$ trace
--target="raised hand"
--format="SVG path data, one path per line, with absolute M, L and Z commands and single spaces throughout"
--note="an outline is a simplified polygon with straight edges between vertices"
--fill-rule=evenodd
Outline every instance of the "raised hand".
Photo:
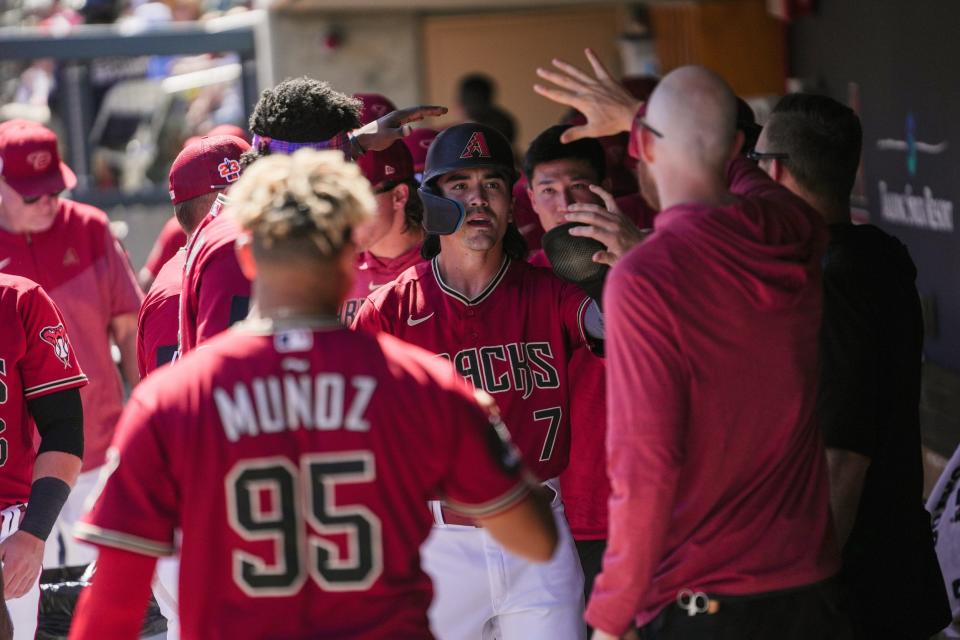
M 423 105 L 396 110 L 356 130 L 352 133 L 365 151 L 381 151 L 389 147 L 393 142 L 408 135 L 412 129 L 407 124 L 429 117 L 441 116 L 447 113 L 448 109 L 442 106 L 431 106 Z
M 537 75 L 560 88 L 535 84 L 534 89 L 537 93 L 555 102 L 575 108 L 587 118 L 586 124 L 570 128 L 561 137 L 561 142 L 568 143 L 581 138 L 610 136 L 630 130 L 633 118 L 643 102 L 635 98 L 613 78 L 591 49 L 586 49 L 585 53 L 594 73 L 592 77 L 574 65 L 559 59 L 551 60 L 555 70 L 538 68 Z

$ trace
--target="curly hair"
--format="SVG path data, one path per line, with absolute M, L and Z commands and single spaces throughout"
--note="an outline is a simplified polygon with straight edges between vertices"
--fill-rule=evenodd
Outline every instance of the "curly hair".
M 326 82 L 304 76 L 283 81 L 274 87 L 263 91 L 249 119 L 249 130 L 256 134 L 291 142 L 317 142 L 327 140 L 342 132 L 354 129 L 361 125 L 362 102 L 335 90 Z M 241 165 L 245 167 L 252 163 L 255 159 L 269 154 L 268 150 L 251 149 L 241 157 Z
M 255 256 L 259 259 L 279 261 L 300 257 L 334 259 L 351 239 L 353 228 L 370 218 L 376 206 L 369 184 L 355 164 L 346 162 L 340 152 L 302 149 L 289 156 L 278 154 L 266 157 L 254 164 L 231 189 L 230 211 L 239 224 L 253 235 Z

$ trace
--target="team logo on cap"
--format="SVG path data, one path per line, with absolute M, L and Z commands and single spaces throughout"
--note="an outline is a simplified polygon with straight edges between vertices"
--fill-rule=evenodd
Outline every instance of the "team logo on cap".
M 239 162 L 228 158 L 224 158 L 223 162 L 218 165 L 217 169 L 220 176 L 225 179 L 227 183 L 232 183 L 238 180 L 240 175 L 241 169 Z
M 35 171 L 42 171 L 50 166 L 52 159 L 52 154 L 48 151 L 34 151 L 26 156 L 26 161 L 32 166 Z
M 70 350 L 66 332 L 63 324 L 58 324 L 60 325 L 44 327 L 39 334 L 42 340 L 52 346 L 55 354 L 59 360 L 63 363 L 65 368 L 69 368 L 70 364 L 69 359 L 69 354 Z
M 481 131 L 475 131 L 471 136 L 460 156 L 461 159 L 467 159 L 475 157 L 480 158 L 490 158 L 491 156 L 484 136 Z

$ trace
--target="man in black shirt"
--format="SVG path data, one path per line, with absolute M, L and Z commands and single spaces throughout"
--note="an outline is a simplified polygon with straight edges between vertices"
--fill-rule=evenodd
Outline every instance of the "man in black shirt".
M 752 156 L 769 175 L 795 192 L 823 215 L 830 227 L 830 243 L 824 261 L 824 305 L 821 338 L 822 371 L 818 405 L 827 452 L 833 514 L 843 552 L 842 577 L 858 639 L 925 640 L 951 621 L 942 577 L 933 549 L 929 516 L 922 506 L 922 469 L 919 412 L 923 326 L 915 281 L 916 269 L 904 244 L 874 226 L 851 224 L 849 198 L 859 163 L 862 135 L 859 119 L 851 109 L 825 96 L 794 94 L 781 99 L 762 132 Z

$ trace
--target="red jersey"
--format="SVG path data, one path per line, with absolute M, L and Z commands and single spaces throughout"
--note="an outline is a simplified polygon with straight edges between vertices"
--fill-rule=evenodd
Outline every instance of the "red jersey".
M 606 376 L 604 360 L 585 347 L 573 351 L 569 367 L 569 384 L 572 391 L 569 402 L 571 454 L 568 465 L 559 478 L 565 514 L 575 540 L 601 540 L 607 538 L 610 485 L 606 473 L 605 435 L 606 431 Z M 534 266 L 552 269 L 542 249 L 531 254 L 529 261 Z
M 420 253 L 420 244 L 393 259 L 380 258 L 367 251 L 358 254 L 354 274 L 354 281 L 352 289 L 342 307 L 340 315 L 342 324 L 348 327 L 352 325 L 358 311 L 368 296 L 382 286 L 389 283 L 395 279 L 408 268 L 424 261 Z
M 165 224 L 161 230 L 145 262 L 144 267 L 153 277 L 157 277 L 161 269 L 177 252 L 181 248 L 185 246 L 187 237 L 176 217 L 172 216 Z
M 623 633 L 635 616 L 638 625 L 646 624 L 683 589 L 728 595 L 756 594 L 813 584 L 838 572 L 839 560 L 831 517 L 825 455 L 816 414 L 821 304 L 821 261 L 826 243 L 826 228 L 820 215 L 745 159 L 734 160 L 730 191 L 740 196 L 727 206 L 677 205 L 657 215 L 654 233 L 620 260 L 610 273 L 605 290 L 609 418 L 607 448 L 612 489 L 609 542 L 601 575 L 597 578 L 586 614 L 589 623 L 616 635 Z
M 437 259 L 408 269 L 396 281 L 372 294 L 360 310 L 354 327 L 371 332 L 384 331 L 451 360 L 461 375 L 494 397 L 528 467 L 543 481 L 557 476 L 566 466 L 569 454 L 568 363 L 575 349 L 586 344 L 584 317 L 591 300 L 578 287 L 559 281 L 551 272 L 505 258 L 499 271 L 489 285 L 474 299 L 469 299 L 445 284 L 439 272 Z
M 79 538 L 151 556 L 175 552 L 175 530 L 181 529 L 179 598 L 181 633 L 184 640 L 248 638 L 430 638 L 426 613 L 432 596 L 429 579 L 420 568 L 418 552 L 433 524 L 424 502 L 441 494 L 455 508 L 475 517 L 493 516 L 514 506 L 529 491 L 515 450 L 494 435 L 500 424 L 479 407 L 470 388 L 447 363 L 387 335 L 372 336 L 342 328 L 296 327 L 276 329 L 246 321 L 170 367 L 157 371 L 135 390 L 117 430 L 115 469 L 94 507 L 77 529 Z
M 36 429 L 27 407 L 27 401 L 51 393 L 85 385 L 88 381 L 80 369 L 65 330 L 63 319 L 53 302 L 37 284 L 21 277 L 0 274 L 0 326 L 4 326 L 4 338 L 0 343 L 0 458 L 0 509 L 26 502 L 30 494 L 36 450 L 34 444 Z
M 89 384 L 81 390 L 84 413 L 84 472 L 101 466 L 123 406 L 124 391 L 118 369 L 112 358 L 109 338 L 111 320 L 117 316 L 138 313 L 143 295 L 134 275 L 124 249 L 110 232 L 108 219 L 105 213 L 91 206 L 60 198 L 55 220 L 50 228 L 43 232 L 18 234 L 0 230 L 0 271 L 24 277 L 40 284 L 64 315 L 66 329 L 75 339 L 72 345 L 77 359 L 89 378 Z
M 201 343 L 226 329 L 233 324 L 245 318 L 248 312 L 251 292 L 251 284 L 241 271 L 235 255 L 235 242 L 241 231 L 239 226 L 230 216 L 220 215 L 226 203 L 226 197 L 219 195 L 210 212 L 194 232 L 187 247 L 180 302 L 179 335 L 179 351 L 182 355 L 194 349 Z
M 138 317 L 137 344 L 138 365 L 141 379 L 157 368 L 171 361 L 177 349 L 178 341 L 179 304 L 186 254 L 185 250 L 178 250 L 160 270 L 143 301 Z

